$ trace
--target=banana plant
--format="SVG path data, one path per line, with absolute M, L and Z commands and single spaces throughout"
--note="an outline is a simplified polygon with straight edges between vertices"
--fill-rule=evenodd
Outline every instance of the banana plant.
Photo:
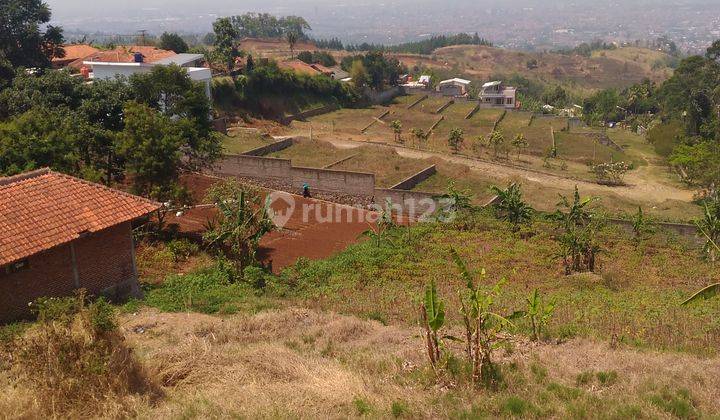
M 444 302 L 438 296 L 435 280 L 431 280 L 425 291 L 423 301 L 420 306 L 420 312 L 426 336 L 426 344 L 429 358 L 433 368 L 435 370 L 440 359 L 440 341 L 438 337 L 439 331 L 443 327 L 445 320 L 445 315 Z
M 695 293 L 687 299 L 681 303 L 682 306 L 698 301 L 712 298 L 719 295 L 720 295 L 720 282 L 718 282 L 707 286 Z M 713 247 L 715 251 L 720 252 L 720 248 L 716 242 L 711 237 L 702 227 L 698 226 L 701 233 L 707 238 L 708 242 L 708 246 Z
M 516 312 L 508 316 L 503 316 L 493 311 L 493 307 L 504 283 L 504 279 L 497 283 L 490 289 L 483 288 L 481 282 L 475 282 L 475 278 L 455 249 L 451 248 L 450 253 L 460 273 L 461 278 L 466 282 L 465 290 L 458 292 L 461 305 L 460 313 L 463 319 L 465 330 L 465 349 L 468 359 L 472 366 L 472 378 L 473 384 L 481 383 L 489 387 L 497 387 L 497 369 L 492 360 L 492 353 L 500 339 L 499 334 L 504 330 L 514 326 L 512 320 L 522 316 L 522 312 Z M 484 268 L 480 274 L 481 278 L 485 278 L 486 274 Z
M 527 316 L 530 320 L 532 328 L 533 340 L 538 341 L 543 330 L 554 313 L 555 307 L 555 303 L 551 302 L 546 305 L 544 304 L 537 288 L 530 293 L 527 299 Z

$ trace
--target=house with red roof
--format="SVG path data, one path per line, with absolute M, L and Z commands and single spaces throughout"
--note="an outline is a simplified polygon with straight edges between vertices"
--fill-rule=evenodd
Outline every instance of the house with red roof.
M 92 296 L 105 296 L 111 299 L 122 299 L 140 295 L 131 223 L 161 208 L 158 203 L 104 186 L 45 169 L 41 169 L 14 176 L 0 178 L 0 322 L 6 322 L 30 315 L 29 304 L 40 297 L 71 296 L 77 289 L 85 289 Z

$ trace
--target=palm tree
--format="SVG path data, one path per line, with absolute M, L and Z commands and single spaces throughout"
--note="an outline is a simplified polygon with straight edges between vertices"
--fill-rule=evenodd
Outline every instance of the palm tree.
M 286 34 L 286 39 L 289 45 L 289 46 L 291 53 L 291 59 L 295 58 L 294 57 L 294 48 L 297 42 L 299 37 L 296 31 L 288 31 Z

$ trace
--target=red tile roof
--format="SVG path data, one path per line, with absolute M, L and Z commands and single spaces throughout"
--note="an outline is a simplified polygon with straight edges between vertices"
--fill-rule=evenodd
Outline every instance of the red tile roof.
M 122 62 L 129 63 L 134 61 L 134 53 L 140 53 L 145 57 L 145 62 L 150 63 L 177 55 L 175 52 L 156 48 L 151 46 L 121 46 L 112 50 L 100 51 L 83 58 L 83 61 L 108 62 Z
M 158 203 L 117 190 L 45 169 L 42 169 L 10 177 L 0 177 L 0 266 L 14 262 L 61 244 L 75 240 L 83 233 L 91 233 L 147 215 L 160 207 Z
M 55 57 L 51 60 L 54 62 L 71 62 L 75 60 L 84 58 L 92 54 L 99 52 L 99 49 L 85 44 L 71 44 L 69 45 L 65 45 L 62 47 L 65 53 L 63 57 Z

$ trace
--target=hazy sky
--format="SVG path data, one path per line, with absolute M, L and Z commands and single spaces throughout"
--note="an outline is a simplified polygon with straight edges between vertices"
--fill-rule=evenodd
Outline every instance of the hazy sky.
M 208 32 L 217 17 L 244 13 L 250 11 L 282 15 L 293 14 L 305 17 L 313 28 L 312 36 L 321 37 L 337 36 L 344 40 L 392 43 L 416 38 L 432 33 L 478 32 L 489 39 L 516 46 L 525 41 L 536 44 L 557 42 L 553 33 L 567 30 L 579 36 L 559 41 L 571 43 L 588 38 L 627 39 L 647 39 L 664 34 L 670 34 L 679 40 L 720 34 L 720 0 L 401 0 L 113 0 L 45 0 L 53 10 L 54 22 L 70 30 L 98 31 L 106 33 L 127 34 L 142 29 L 157 33 L 167 30 L 190 33 Z

